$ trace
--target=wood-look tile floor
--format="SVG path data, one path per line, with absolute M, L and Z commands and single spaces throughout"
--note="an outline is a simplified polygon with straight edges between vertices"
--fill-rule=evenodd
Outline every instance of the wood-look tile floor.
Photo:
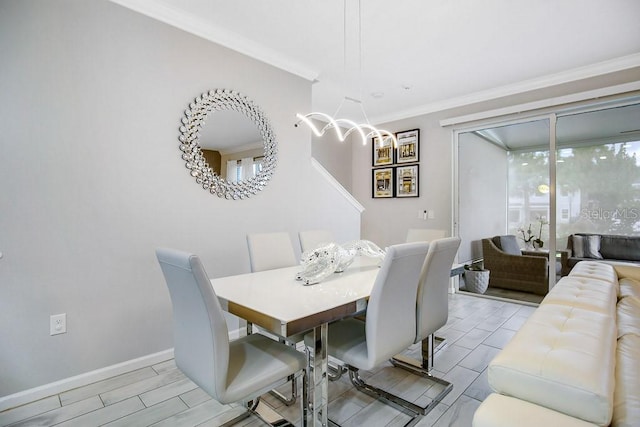
M 84 427 L 157 426 L 185 427 L 190 426 L 217 426 L 241 412 L 243 407 L 223 405 L 211 399 L 177 369 L 173 360 L 164 362 L 10 409 L 0 413 L 0 426 L 80 426 Z M 453 390 L 426 416 L 418 422 L 418 427 L 443 426 L 469 427 L 475 410 L 490 392 L 485 369 L 489 362 L 510 339 L 536 307 L 461 294 L 449 295 L 449 321 L 437 334 L 447 339 L 436 355 L 434 375 L 452 382 Z M 329 383 L 330 402 L 329 417 L 343 426 L 391 427 L 404 425 L 409 417 L 398 410 L 355 390 L 346 375 L 337 381 Z M 432 382 L 387 364 L 375 370 L 361 372 L 361 376 L 369 382 L 423 405 L 427 404 L 438 391 L 438 386 Z M 278 412 L 299 425 L 299 405 L 288 407 L 266 394 L 263 399 Z M 256 417 L 248 417 L 236 426 L 264 426 L 263 422 Z M 416 345 L 407 352 L 416 358 L 419 354 L 420 348 Z

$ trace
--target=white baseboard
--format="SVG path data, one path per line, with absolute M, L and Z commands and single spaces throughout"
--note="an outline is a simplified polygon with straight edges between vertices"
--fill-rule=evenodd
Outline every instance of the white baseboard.
M 30 389 L 6 396 L 0 398 L 0 412 L 12 408 L 50 396 L 106 379 L 138 369 L 168 360 L 174 357 L 174 348 L 145 356 L 102 368 Z M 244 327 L 229 331 L 229 339 L 234 340 L 246 334 Z
M 0 397 L 0 411 L 2 411 L 66 391 L 83 386 L 144 367 L 159 363 L 174 358 L 173 348 L 163 351 L 102 368 L 75 376 L 19 392 L 8 396 Z

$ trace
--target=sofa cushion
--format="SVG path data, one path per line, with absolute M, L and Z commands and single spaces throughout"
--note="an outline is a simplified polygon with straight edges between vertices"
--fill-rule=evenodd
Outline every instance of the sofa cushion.
M 640 337 L 640 299 L 633 296 L 626 296 L 619 301 L 617 305 L 617 318 L 618 338 L 628 334 L 634 334 Z
M 495 244 L 504 252 L 508 254 L 515 255 L 520 255 L 522 254 L 515 235 L 505 235 L 503 236 L 497 236 L 493 239 Z
M 617 275 L 614 268 L 610 265 L 603 262 L 593 261 L 581 261 L 575 265 L 569 274 L 569 277 L 582 277 L 603 280 L 615 286 L 617 293 L 618 282 Z
M 513 426 L 524 427 L 557 426 L 570 427 L 595 427 L 596 425 L 525 401 L 511 397 L 493 393 L 487 397 L 476 411 L 473 418 L 472 427 L 511 427 Z
M 612 416 L 613 404 L 616 334 L 615 319 L 610 315 L 569 306 L 543 303 L 532 315 L 506 346 L 490 363 L 488 369 L 488 381 L 493 390 L 499 393 L 512 396 L 600 425 L 609 425 Z
M 627 260 L 640 261 L 640 236 L 607 235 L 602 235 L 601 238 L 600 252 L 605 259 Z
M 612 423 L 612 427 L 638 427 L 640 418 L 640 362 L 640 336 L 629 334 L 619 338 L 616 353 L 616 383 L 614 397 L 614 407 Z
M 628 278 L 624 278 L 619 280 L 619 297 L 623 298 L 626 296 L 633 296 L 640 299 L 640 281 L 633 279 Z
M 603 257 L 600 252 L 601 240 L 601 236 L 597 235 L 574 235 L 572 238 L 572 257 L 582 258 L 603 259 Z
M 616 287 L 607 281 L 578 276 L 566 276 L 561 279 L 547 295 L 541 304 L 558 304 L 590 310 L 597 311 L 605 315 L 615 316 L 617 298 Z

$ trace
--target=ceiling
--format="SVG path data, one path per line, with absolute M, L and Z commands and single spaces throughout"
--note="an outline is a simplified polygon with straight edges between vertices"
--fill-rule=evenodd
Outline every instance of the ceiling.
M 112 0 L 112 1 L 266 62 L 315 82 L 312 87 L 312 110 L 333 114 L 346 95 L 360 100 L 372 123 L 402 118 L 568 82 L 640 66 L 640 0 L 539 0 L 535 1 L 515 0 L 361 0 L 327 0 Z M 340 116 L 360 120 L 358 106 L 347 102 Z

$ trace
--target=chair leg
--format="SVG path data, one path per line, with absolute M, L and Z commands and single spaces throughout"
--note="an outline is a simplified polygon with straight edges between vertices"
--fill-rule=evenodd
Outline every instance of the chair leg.
M 284 418 L 258 397 L 254 400 L 244 404 L 246 410 L 234 418 L 224 423 L 221 427 L 230 427 L 234 425 L 252 414 L 256 416 L 265 423 L 273 427 L 296 427 L 291 422 Z M 300 400 L 300 427 L 307 427 L 309 422 L 308 374 L 305 368 L 302 373 L 295 376 L 296 381 L 298 376 L 302 375 L 302 397 Z
M 270 391 L 270 394 L 282 402 L 287 406 L 291 406 L 297 401 L 298 393 L 298 384 L 296 376 L 290 376 L 291 388 L 291 397 L 287 397 L 275 389 Z M 280 338 L 279 341 L 283 343 L 287 343 L 285 339 Z M 296 343 L 288 343 L 294 347 L 295 347 Z M 305 351 L 308 356 L 308 350 L 305 349 Z M 247 329 L 248 334 L 250 329 Z
M 306 369 L 302 376 L 302 398 L 300 403 L 301 419 L 301 423 L 300 423 L 302 427 L 306 427 L 308 425 L 309 409 L 309 395 L 308 391 L 309 384 L 308 386 L 309 375 Z
M 348 366 L 349 374 L 352 384 L 360 391 L 373 397 L 381 399 L 391 404 L 406 414 L 412 416 L 411 420 L 405 426 L 412 426 L 420 420 L 423 414 L 423 409 L 422 407 L 400 397 L 379 388 L 366 383 L 359 376 L 358 369 L 351 366 Z
M 268 405 L 261 400 L 258 400 L 258 404 L 253 408 L 248 408 L 247 414 L 253 414 L 258 417 L 261 421 L 270 426 L 275 427 L 296 427 L 291 422 L 283 417 Z M 228 425 L 225 422 L 225 427 Z
M 297 379 L 293 376 L 290 377 L 291 391 L 291 397 L 288 398 L 277 390 L 271 390 L 269 393 L 285 404 L 285 405 L 290 406 L 294 404 L 297 400 L 298 393 L 297 395 L 298 384 Z
M 246 407 L 246 410 L 237 416 L 229 420 L 222 424 L 221 425 L 220 427 L 230 427 L 236 424 L 240 421 L 249 417 L 253 412 L 254 411 Z
M 409 370 L 415 371 L 416 374 L 423 372 L 430 373 L 434 365 L 434 358 L 435 352 L 440 346 L 436 347 L 435 341 L 437 338 L 432 334 L 425 339 L 421 343 L 422 361 L 417 360 L 401 354 L 395 356 L 389 361 L 396 366 L 403 367 Z
M 429 379 L 443 386 L 443 390 L 426 406 L 421 408 L 421 412 L 424 416 L 429 412 L 451 391 L 453 387 L 451 383 L 443 379 L 436 377 L 431 374 L 434 364 L 435 336 L 432 334 L 426 339 L 422 341 L 422 362 L 411 358 L 399 355 L 390 360 L 393 365 L 406 370 L 412 373 Z
M 339 380 L 342 376 L 343 373 L 347 371 L 347 367 L 339 365 L 335 366 L 333 366 L 330 362 L 328 365 L 328 379 L 331 381 L 335 381 Z

